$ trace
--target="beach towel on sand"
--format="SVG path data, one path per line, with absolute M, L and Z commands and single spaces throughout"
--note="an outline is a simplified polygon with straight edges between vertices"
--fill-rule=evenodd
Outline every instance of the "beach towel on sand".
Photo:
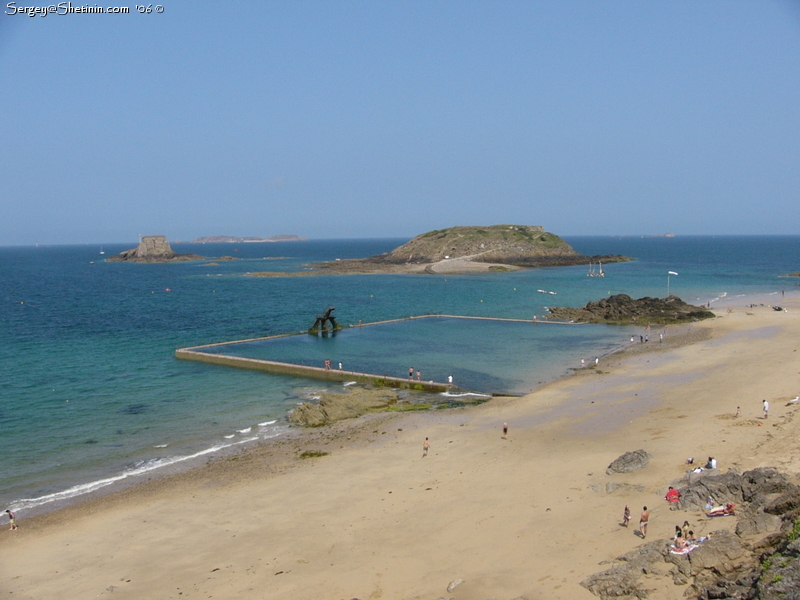
M 691 544 L 683 548 L 678 548 L 674 547 L 674 546 L 670 548 L 670 553 L 678 555 L 682 555 L 690 553 L 694 549 L 698 547 L 696 544 Z

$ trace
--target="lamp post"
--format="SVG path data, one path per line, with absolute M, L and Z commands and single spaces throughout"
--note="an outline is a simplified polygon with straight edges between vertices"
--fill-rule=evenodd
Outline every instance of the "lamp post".
M 667 297 L 671 296 L 670 295 L 670 276 L 673 275 L 677 276 L 679 274 L 676 272 L 672 271 L 668 271 L 668 280 Z

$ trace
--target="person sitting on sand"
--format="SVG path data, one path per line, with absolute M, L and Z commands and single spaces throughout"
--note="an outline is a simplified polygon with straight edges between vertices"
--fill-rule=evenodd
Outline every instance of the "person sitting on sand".
M 708 511 L 712 510 L 715 506 L 715 502 L 712 496 L 708 496 L 706 501 L 705 510 Z
M 623 526 L 627 528 L 629 523 L 631 519 L 631 512 L 629 506 L 630 505 L 625 505 L 624 509 L 623 518 Z
M 690 529 L 690 525 L 688 521 L 685 520 L 683 525 L 682 527 L 682 531 L 684 539 L 687 539 L 688 534 Z
M 711 455 L 710 457 L 709 455 L 707 464 L 705 465 L 705 469 L 716 469 L 717 467 L 717 461 Z
M 686 536 L 685 537 L 686 542 L 689 543 L 694 543 L 697 541 L 694 533 L 693 530 L 689 530 Z
M 672 504 L 674 504 L 678 502 L 680 498 L 680 494 L 678 490 L 676 490 L 670 485 L 668 491 L 665 496 L 665 500 Z

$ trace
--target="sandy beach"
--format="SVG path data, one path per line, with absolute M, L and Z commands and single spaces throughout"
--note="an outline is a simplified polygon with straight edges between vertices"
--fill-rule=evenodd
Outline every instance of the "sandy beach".
M 715 306 L 718 318 L 669 330 L 663 344 L 658 337 L 550 384 L 522 398 L 498 398 L 486 404 L 463 409 L 398 415 L 378 414 L 295 435 L 236 455 L 217 459 L 191 472 L 157 480 L 43 516 L 19 521 L 19 531 L 0 530 L 0 594 L 17 599 L 171 598 L 370 599 L 587 599 L 595 597 L 578 583 L 603 568 L 600 564 L 643 543 L 633 532 L 643 505 L 652 508 L 648 540 L 669 537 L 677 524 L 689 519 L 698 535 L 736 522 L 710 522 L 698 512 L 671 513 L 662 496 L 685 473 L 687 456 L 701 462 L 713 455 L 722 470 L 770 465 L 797 476 L 800 472 L 800 419 L 795 418 L 798 405 L 786 403 L 800 393 L 800 296 L 781 298 L 782 313 L 763 305 L 746 309 L 730 299 L 731 312 Z M 641 448 L 653 455 L 648 467 L 634 473 L 606 475 L 605 469 L 619 454 Z M 683 599 L 684 587 L 653 578 L 651 599 Z M 620 526 L 624 504 L 632 506 L 633 524 L 627 529 Z M 769 419 L 762 419 L 762 399 L 770 401 Z M 629 484 L 607 494 L 607 483 Z M 430 438 L 430 453 L 423 458 L 423 440 Z M 303 451 L 329 454 L 302 459 Z M 509 423 L 508 439 L 502 439 L 503 423 Z M 776 302 L 774 295 L 756 302 Z

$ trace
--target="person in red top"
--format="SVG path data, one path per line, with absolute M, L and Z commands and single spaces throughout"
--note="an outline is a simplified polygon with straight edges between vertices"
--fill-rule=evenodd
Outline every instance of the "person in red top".
M 671 486 L 670 486 L 665 496 L 665 500 L 673 504 L 678 502 L 680 498 L 680 493 Z

